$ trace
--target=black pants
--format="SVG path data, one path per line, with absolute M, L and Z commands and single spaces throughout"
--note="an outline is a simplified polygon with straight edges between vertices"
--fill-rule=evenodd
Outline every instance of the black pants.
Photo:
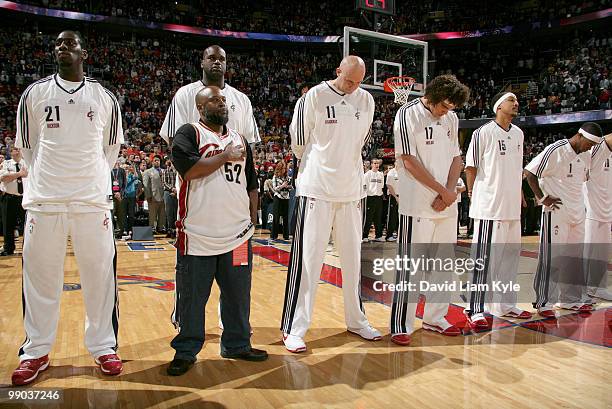
M 126 208 L 126 231 L 131 232 L 134 225 L 135 220 L 136 206 L 136 197 L 132 197 L 126 196 L 123 201 L 125 202 Z
M 168 233 L 172 233 L 175 231 L 176 225 L 175 227 L 177 217 L 177 213 L 178 203 L 177 194 L 173 195 L 166 191 L 164 193 L 164 197 L 166 217 L 166 229 Z
M 116 223 L 115 227 L 118 228 L 121 234 L 126 231 L 125 227 L 126 217 L 126 205 L 124 202 L 124 198 L 118 200 L 113 194 L 113 211 L 114 215 L 117 219 L 117 223 Z
M 23 224 L 25 213 L 21 205 L 23 197 L 5 193 L 2 197 L 1 202 L 1 206 L 3 225 L 4 251 L 8 253 L 13 253 L 15 249 L 15 240 L 14 231 L 18 224 L 18 220 Z
M 171 342 L 171 347 L 176 351 L 175 358 L 187 360 L 195 362 L 197 355 L 203 347 L 205 336 L 205 307 L 210 295 L 213 280 L 217 280 L 220 290 L 221 318 L 224 325 L 224 329 L 221 338 L 221 351 L 231 354 L 251 350 L 249 321 L 252 260 L 252 250 L 250 240 L 248 246 L 248 265 L 242 266 L 233 266 L 233 251 L 223 254 L 212 256 L 182 256 L 177 251 L 176 278 L 176 298 L 173 319 L 175 326 L 179 329 L 179 333 Z
M 533 235 L 538 228 L 538 222 L 541 217 L 541 207 L 536 205 L 534 198 L 526 198 L 527 207 L 522 207 L 521 218 L 522 231 L 524 235 Z
M 394 196 L 389 196 L 388 206 L 387 223 L 387 228 L 386 237 L 389 238 L 397 232 L 399 214 L 398 213 L 398 204 Z
M 267 195 L 265 195 L 262 199 L 262 205 L 261 203 L 262 213 L 262 229 L 269 229 L 271 232 L 271 227 L 268 222 L 269 215 L 272 213 L 271 207 L 272 209 L 273 200 Z
M 281 199 L 275 196 L 273 200 L 273 223 L 271 235 L 272 240 L 278 238 L 279 228 L 279 220 L 282 215 L 283 221 L 283 237 L 285 240 L 289 239 L 289 199 Z
M 363 231 L 363 238 L 367 238 L 369 233 L 370 227 L 373 222 L 375 227 L 375 238 L 382 237 L 382 210 L 383 200 L 382 196 L 368 196 L 366 203 L 367 204 L 366 221 Z

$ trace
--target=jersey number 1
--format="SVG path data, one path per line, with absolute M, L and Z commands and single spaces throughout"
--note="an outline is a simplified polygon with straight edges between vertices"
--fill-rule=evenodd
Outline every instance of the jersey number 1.
M 45 111 L 47 114 L 46 121 L 49 122 L 57 121 L 58 123 L 60 120 L 60 113 L 59 106 L 55 106 L 56 119 L 53 119 L 53 107 L 51 106 L 47 106 L 45 107 Z

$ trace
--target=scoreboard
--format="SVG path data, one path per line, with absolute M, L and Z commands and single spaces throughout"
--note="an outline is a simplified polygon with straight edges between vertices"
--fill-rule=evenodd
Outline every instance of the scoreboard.
M 356 10 L 363 10 L 391 15 L 395 15 L 395 0 L 356 0 Z

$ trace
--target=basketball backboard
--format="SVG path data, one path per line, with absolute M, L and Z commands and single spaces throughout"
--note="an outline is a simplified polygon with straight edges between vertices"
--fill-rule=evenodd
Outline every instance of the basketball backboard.
M 366 76 L 363 81 L 361 87 L 369 91 L 384 92 L 384 82 L 388 77 L 409 76 L 416 79 L 412 94 L 423 96 L 427 79 L 427 65 L 428 43 L 403 37 L 345 26 L 343 41 L 343 57 L 352 54 L 363 58 L 366 64 Z

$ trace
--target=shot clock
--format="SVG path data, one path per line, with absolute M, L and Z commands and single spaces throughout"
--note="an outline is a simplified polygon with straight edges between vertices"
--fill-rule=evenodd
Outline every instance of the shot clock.
M 395 15 L 395 0 L 356 0 L 356 10 L 365 10 L 380 13 L 391 15 Z

